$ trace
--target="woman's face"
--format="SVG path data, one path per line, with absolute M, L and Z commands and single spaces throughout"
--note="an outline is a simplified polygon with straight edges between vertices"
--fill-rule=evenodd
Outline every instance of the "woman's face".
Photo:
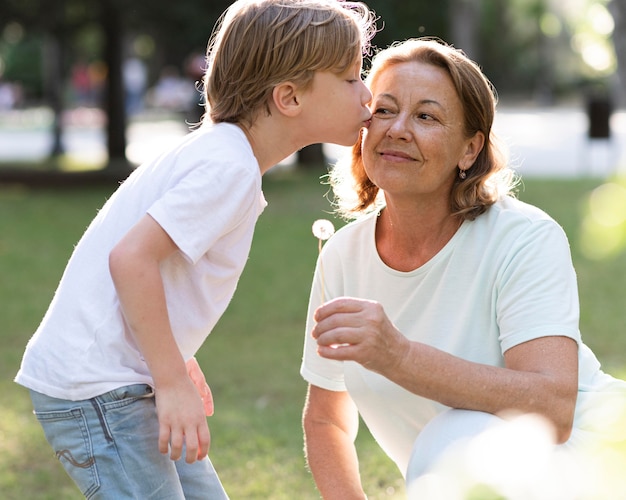
M 434 196 L 448 202 L 451 189 L 459 168 L 466 169 L 471 167 L 483 144 L 481 133 L 469 139 L 464 135 L 464 114 L 460 99 L 447 72 L 443 69 L 429 64 L 414 62 L 408 62 L 390 66 L 377 75 L 372 85 L 372 95 L 371 110 L 373 114 L 371 124 L 364 137 L 362 146 L 363 162 L 368 177 L 389 197 L 408 196 L 413 200 L 418 196 Z

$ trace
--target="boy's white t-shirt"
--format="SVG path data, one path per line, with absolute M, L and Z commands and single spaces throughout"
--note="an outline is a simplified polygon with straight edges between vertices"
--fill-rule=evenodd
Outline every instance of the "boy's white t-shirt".
M 110 274 L 108 260 L 110 251 L 129 229 L 147 213 L 158 222 L 180 249 L 161 266 L 170 321 L 177 343 L 185 360 L 194 355 L 227 307 L 249 254 L 255 224 L 266 204 L 262 192 L 260 168 L 245 134 L 237 125 L 223 124 L 206 124 L 184 137 L 175 148 L 135 170 L 103 206 L 75 248 L 50 306 L 38 329 L 28 344 L 15 382 L 52 397 L 73 400 L 87 399 L 125 385 L 140 383 L 152 384 L 150 373 L 124 320 Z
M 467 360 L 494 366 L 504 366 L 503 353 L 512 347 L 535 338 L 557 335 L 569 337 L 579 342 L 580 386 L 575 425 L 586 426 L 582 414 L 593 405 L 593 393 L 608 388 L 625 391 L 626 385 L 603 373 L 595 356 L 581 341 L 578 325 L 579 313 L 576 277 L 571 261 L 568 241 L 560 226 L 541 210 L 511 198 L 503 198 L 474 221 L 465 221 L 445 247 L 426 264 L 410 272 L 399 272 L 387 266 L 379 257 L 375 243 L 376 213 L 341 228 L 325 245 L 320 258 L 323 262 L 324 300 L 347 296 L 379 301 L 398 330 L 410 339 L 427 344 Z M 311 292 L 301 375 L 311 384 L 331 391 L 348 391 L 372 434 L 386 453 L 395 461 L 403 473 L 406 469 L 414 441 L 427 422 L 447 408 L 437 402 L 415 395 L 355 362 L 346 362 L 324 359 L 317 355 L 315 340 L 309 335 L 315 323 L 311 316 L 321 301 L 321 269 L 319 259 Z

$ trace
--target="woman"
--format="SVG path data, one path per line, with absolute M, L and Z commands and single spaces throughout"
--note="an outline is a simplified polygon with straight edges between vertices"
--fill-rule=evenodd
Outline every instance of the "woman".
M 565 233 L 547 214 L 510 196 L 515 180 L 491 134 L 495 110 L 495 91 L 477 66 L 459 51 L 433 40 L 409 40 L 378 53 L 367 80 L 373 95 L 371 124 L 354 150 L 350 165 L 333 169 L 331 176 L 339 214 L 359 219 L 337 232 L 324 247 L 316 272 L 310 300 L 302 374 L 309 384 L 304 420 L 307 460 L 323 498 L 364 498 L 354 444 L 359 413 L 380 445 L 407 477 L 407 483 L 427 471 L 450 444 L 474 436 L 512 414 L 538 414 L 551 425 L 554 443 L 575 448 L 593 439 L 588 412 L 602 394 L 626 400 L 626 384 L 601 372 L 596 358 L 580 339 L 577 282 Z

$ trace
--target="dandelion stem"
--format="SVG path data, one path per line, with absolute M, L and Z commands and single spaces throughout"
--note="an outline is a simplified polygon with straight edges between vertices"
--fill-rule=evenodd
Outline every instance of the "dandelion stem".
M 321 256 L 323 241 L 329 239 L 334 234 L 335 230 L 333 225 L 330 221 L 322 219 L 314 221 L 312 228 L 313 233 L 318 239 L 319 268 L 320 272 L 321 290 L 321 303 L 325 303 L 325 298 L 324 287 L 325 289 L 323 264 Z
M 325 293 L 324 288 L 325 290 L 324 278 L 323 261 L 321 257 L 322 243 L 322 239 L 318 239 L 318 250 L 320 255 L 319 262 L 320 267 L 321 289 L 321 303 L 322 305 L 325 301 Z

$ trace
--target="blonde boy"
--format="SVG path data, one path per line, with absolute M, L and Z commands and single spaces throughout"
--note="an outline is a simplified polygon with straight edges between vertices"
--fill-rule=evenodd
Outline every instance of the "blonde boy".
M 248 255 L 255 224 L 265 205 L 261 188 L 261 175 L 292 153 L 311 143 L 328 142 L 351 146 L 371 115 L 366 105 L 372 96 L 361 81 L 361 59 L 375 30 L 373 16 L 364 4 L 329 0 L 238 0 L 225 12 L 208 46 L 205 85 L 207 112 L 201 126 L 171 150 L 137 169 L 106 203 L 78 243 L 42 323 L 28 345 L 16 381 L 30 389 L 35 412 L 56 455 L 86 497 L 106 499 L 135 498 L 227 498 L 207 454 L 211 438 L 205 416 L 212 413 L 211 393 L 194 356 L 229 303 Z

